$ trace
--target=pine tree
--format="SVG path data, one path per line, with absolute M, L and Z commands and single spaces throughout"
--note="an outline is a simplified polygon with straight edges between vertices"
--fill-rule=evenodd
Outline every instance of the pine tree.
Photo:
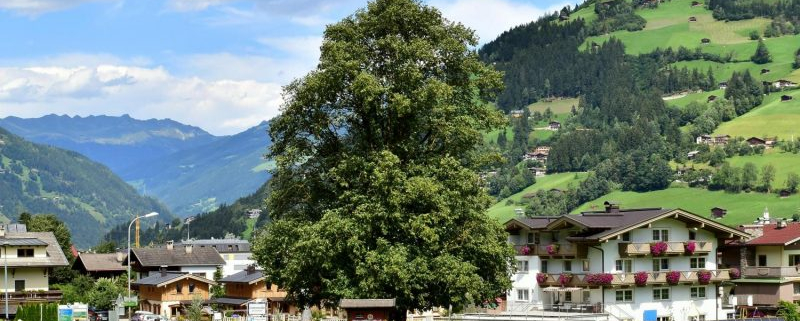
M 766 46 L 763 41 L 764 40 L 759 39 L 758 44 L 756 51 L 753 56 L 752 55 L 750 60 L 757 64 L 763 64 L 771 62 L 772 58 Z

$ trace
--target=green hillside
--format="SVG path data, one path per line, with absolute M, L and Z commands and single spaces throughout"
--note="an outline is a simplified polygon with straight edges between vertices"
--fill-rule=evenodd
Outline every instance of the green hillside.
M 615 191 L 582 205 L 572 213 L 601 209 L 604 201 L 611 200 L 619 202 L 623 208 L 650 207 L 681 208 L 697 214 L 706 216 L 710 215 L 710 208 L 719 207 L 727 209 L 729 213 L 719 221 L 731 225 L 738 225 L 750 222 L 763 213 L 764 209 L 768 208 L 773 217 L 785 217 L 789 218 L 800 209 L 800 196 L 795 195 L 785 199 L 779 198 L 776 194 L 748 193 L 732 194 L 721 191 L 708 191 L 703 189 L 675 187 L 664 190 L 641 193 Z
M 759 170 L 765 165 L 770 164 L 775 167 L 775 179 L 773 186 L 778 189 L 786 185 L 786 179 L 789 173 L 796 173 L 800 174 L 800 155 L 791 153 L 782 152 L 775 149 L 770 149 L 763 155 L 738 156 L 728 159 L 728 162 L 735 167 L 742 167 L 749 162 L 755 164 Z
M 587 175 L 587 173 L 559 173 L 536 178 L 536 183 L 517 193 L 507 198 L 501 200 L 493 206 L 489 208 L 488 215 L 494 217 L 503 222 L 515 216 L 515 209 L 523 206 L 514 204 L 508 204 L 509 201 L 516 202 L 521 201 L 524 195 L 541 190 L 548 190 L 556 188 L 561 189 L 565 189 L 572 186 L 577 186 Z
M 740 136 L 745 137 L 756 136 L 760 137 L 767 136 L 777 136 L 781 139 L 789 140 L 795 137 L 800 137 L 800 96 L 800 90 L 794 90 L 789 92 L 774 93 L 767 96 L 762 105 L 749 112 L 730 121 L 721 124 L 714 133 L 717 134 L 727 134 L 733 136 Z M 788 95 L 794 97 L 792 101 L 781 102 L 781 95 Z
M 27 141 L 0 128 L 0 190 L 3 194 L 0 198 L 0 219 L 4 221 L 15 220 L 22 212 L 55 214 L 70 227 L 76 245 L 84 248 L 96 244 L 111 227 L 127 222 L 135 216 L 154 211 L 161 213 L 160 219 L 169 220 L 172 216 L 167 208 L 154 199 L 140 196 L 133 188 L 111 172 L 108 168 L 77 153 L 53 147 L 35 144 Z

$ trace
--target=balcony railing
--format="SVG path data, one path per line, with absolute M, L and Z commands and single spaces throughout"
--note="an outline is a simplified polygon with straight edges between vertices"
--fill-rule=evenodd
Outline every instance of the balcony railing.
M 517 255 L 523 256 L 528 255 L 526 256 L 561 257 L 576 257 L 585 258 L 586 254 L 585 245 L 583 248 L 582 246 L 568 243 L 563 244 L 559 243 L 554 243 L 558 246 L 553 247 L 550 245 L 533 244 L 525 245 L 514 245 Z
M 800 268 L 793 266 L 783 266 L 779 267 L 746 267 L 742 269 L 742 277 L 751 278 L 773 278 L 796 277 L 800 277 Z
M 635 273 L 614 273 L 612 281 L 609 285 L 624 285 L 629 286 L 636 285 L 635 278 Z M 647 285 L 656 285 L 667 284 L 667 271 L 662 271 L 658 272 L 647 272 Z M 695 284 L 699 283 L 698 278 L 698 270 L 690 271 L 678 271 L 680 275 L 678 282 L 680 284 Z M 587 274 L 581 273 L 575 273 L 569 283 L 563 285 L 570 287 L 593 287 L 599 285 L 586 283 L 586 278 Z M 711 274 L 710 283 L 716 283 L 731 280 L 729 270 L 725 269 L 723 270 L 708 270 Z M 560 274 L 546 274 L 545 281 L 539 285 L 543 286 L 563 286 L 559 281 Z
M 619 243 L 619 251 L 620 255 L 625 257 L 632 256 L 650 255 L 651 253 L 650 249 L 651 243 Z M 677 255 L 686 254 L 686 244 L 689 242 L 667 242 L 667 249 L 664 253 L 664 255 Z M 695 244 L 695 249 L 694 254 L 705 254 L 710 253 L 713 249 L 712 242 L 698 241 Z
M 62 292 L 57 290 L 51 290 L 47 291 L 26 291 L 8 292 L 8 298 L 10 302 L 57 302 L 61 300 L 63 296 Z M 5 298 L 5 293 L 0 292 L 0 298 Z

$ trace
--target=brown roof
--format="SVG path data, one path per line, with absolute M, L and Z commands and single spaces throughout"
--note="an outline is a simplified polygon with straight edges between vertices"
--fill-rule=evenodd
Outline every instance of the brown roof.
M 550 222 L 559 218 L 560 217 L 544 216 L 539 217 L 535 217 L 531 218 L 525 217 L 520 217 L 514 218 L 506 222 L 505 225 L 507 229 L 511 227 L 524 227 L 530 229 L 544 229 Z
M 763 225 L 763 235 L 747 242 L 746 245 L 788 245 L 797 241 L 800 240 L 800 223 L 794 222 L 788 222 L 786 227 L 778 228 L 777 223 Z
M 122 261 L 117 261 L 117 253 L 80 253 L 73 265 L 75 267 L 82 265 L 85 270 L 89 272 L 97 272 L 120 271 L 126 271 L 126 268 Z
M 168 272 L 164 273 L 157 273 L 133 282 L 132 285 L 140 286 L 143 285 L 148 285 L 160 287 L 173 283 L 180 280 L 189 279 L 213 285 L 217 284 L 215 281 L 207 279 L 203 277 L 188 273 L 181 273 Z
M 176 247 L 172 249 L 162 248 L 145 248 L 131 249 L 131 261 L 139 262 L 140 266 L 147 267 L 176 266 L 217 266 L 224 265 L 225 262 L 216 249 L 209 247 L 198 247 L 194 246 L 191 253 L 186 253 L 184 247 Z
M 344 309 L 351 308 L 390 308 L 395 307 L 395 299 L 342 299 L 340 302 L 339 307 Z
M 45 267 L 68 266 L 69 264 L 53 233 L 51 232 L 17 232 L 7 231 L 5 237 L 0 238 L 0 244 L 4 239 L 12 243 L 29 242 L 33 239 L 37 240 L 37 244 L 42 244 L 39 246 L 46 246 L 47 257 L 8 258 L 8 267 Z

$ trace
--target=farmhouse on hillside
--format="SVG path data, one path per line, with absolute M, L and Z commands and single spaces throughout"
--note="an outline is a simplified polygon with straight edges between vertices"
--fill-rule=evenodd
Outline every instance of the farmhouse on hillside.
M 715 218 L 720 218 L 724 217 L 727 213 L 727 210 L 723 208 L 717 207 L 715 207 L 711 209 L 711 216 Z
M 551 130 L 555 131 L 560 129 L 561 127 L 561 123 L 557 121 L 550 121 L 548 125 L 548 129 Z
M 782 95 L 781 97 L 781 101 L 783 102 L 787 101 L 791 101 L 793 98 L 792 96 L 788 95 Z
M 797 87 L 797 83 L 792 82 L 792 81 L 782 79 L 772 83 L 773 86 L 778 89 L 789 88 L 793 87 Z

